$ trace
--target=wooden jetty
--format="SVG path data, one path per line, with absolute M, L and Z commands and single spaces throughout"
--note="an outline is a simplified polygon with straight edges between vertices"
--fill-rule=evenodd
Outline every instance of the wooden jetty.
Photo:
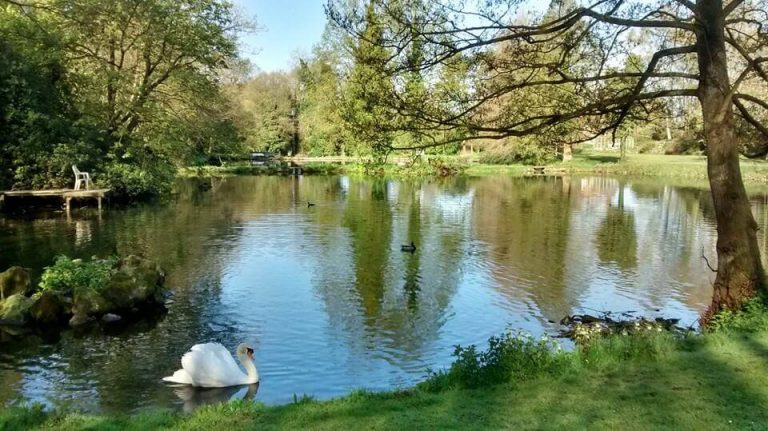
M 7 191 L 0 191 L 0 208 L 4 207 L 11 199 L 32 198 L 58 198 L 62 199 L 66 210 L 69 213 L 72 199 L 96 199 L 99 211 L 102 209 L 102 200 L 111 189 L 83 189 L 79 190 L 69 189 L 51 189 L 49 190 L 29 190 Z

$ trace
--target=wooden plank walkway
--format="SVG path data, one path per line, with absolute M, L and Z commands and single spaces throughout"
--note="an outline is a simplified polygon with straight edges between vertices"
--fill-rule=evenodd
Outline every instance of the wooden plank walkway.
M 101 210 L 102 206 L 102 200 L 111 189 L 83 189 L 79 190 L 69 189 L 50 189 L 48 190 L 28 190 L 6 191 L 0 191 L 0 207 L 6 205 L 9 199 L 18 198 L 38 197 L 47 198 L 60 198 L 64 201 L 67 212 L 70 210 L 70 204 L 72 199 L 96 199 L 98 203 L 98 209 Z

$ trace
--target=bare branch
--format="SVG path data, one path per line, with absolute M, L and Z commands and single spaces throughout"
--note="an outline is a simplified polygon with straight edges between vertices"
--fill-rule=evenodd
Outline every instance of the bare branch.
M 731 13 L 739 6 L 744 3 L 744 0 L 732 0 L 729 4 L 724 7 L 723 11 L 725 16 L 727 17 Z
M 683 22 L 680 20 L 667 21 L 663 20 L 656 20 L 642 19 L 638 20 L 619 18 L 612 16 L 598 13 L 591 9 L 581 9 L 580 16 L 587 16 L 602 22 L 628 27 L 647 28 L 674 28 L 688 31 L 695 32 L 697 27 L 693 24 Z

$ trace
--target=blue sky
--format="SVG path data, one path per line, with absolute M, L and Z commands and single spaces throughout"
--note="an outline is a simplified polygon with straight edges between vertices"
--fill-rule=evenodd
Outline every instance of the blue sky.
M 264 71 L 288 70 L 291 66 L 296 52 L 309 53 L 313 45 L 319 42 L 326 22 L 323 6 L 326 0 L 233 0 L 234 4 L 249 18 L 255 17 L 260 29 L 257 33 L 245 35 L 241 40 L 243 56 L 250 59 L 255 66 Z

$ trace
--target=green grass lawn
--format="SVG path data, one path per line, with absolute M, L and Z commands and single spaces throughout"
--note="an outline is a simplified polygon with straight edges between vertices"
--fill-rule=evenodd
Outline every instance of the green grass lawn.
M 619 154 L 614 152 L 596 152 L 584 150 L 576 152 L 572 161 L 551 163 L 549 167 L 559 169 L 572 174 L 604 174 L 631 177 L 647 177 L 696 183 L 707 186 L 706 156 L 697 155 L 628 154 L 625 160 L 620 160 Z M 220 176 L 233 175 L 290 174 L 290 170 L 281 169 L 275 165 L 263 166 L 251 166 L 246 163 L 236 163 L 224 167 L 208 166 L 180 169 L 179 176 Z M 469 164 L 463 172 L 468 176 L 503 175 L 521 176 L 529 173 L 532 167 L 518 164 L 508 165 Z M 322 158 L 304 165 L 304 174 L 337 174 L 342 173 L 363 175 L 364 168 L 351 157 L 348 164 L 342 165 L 321 162 Z M 762 160 L 742 159 L 741 164 L 743 180 L 748 184 L 768 184 L 768 161 Z M 431 176 L 435 174 L 435 170 L 418 164 L 413 167 L 405 168 L 390 164 L 381 169 L 385 176 L 408 177 Z M 444 156 L 444 160 L 459 165 L 467 160 L 452 156 Z
M 742 429 L 768 429 L 768 330 L 762 329 L 758 332 L 723 332 L 677 340 L 665 335 L 653 343 L 637 344 L 634 337 L 616 337 L 595 343 L 590 351 L 566 353 L 566 365 L 533 378 L 475 389 L 450 389 L 434 392 L 421 388 L 385 393 L 355 392 L 346 397 L 324 402 L 305 400 L 285 406 L 269 407 L 249 402 L 237 402 L 203 408 L 190 415 L 161 411 L 141 415 L 116 417 L 82 415 L 71 412 L 44 412 L 38 408 L 12 408 L 0 412 L 0 430 L 53 429 L 72 430 L 225 429 L 231 431 L 242 429 L 366 429 L 406 430 L 415 429 L 611 429 L 634 430 L 659 429 L 691 430 Z
M 615 153 L 604 153 L 584 151 L 574 154 L 574 160 L 567 162 L 559 162 L 548 165 L 554 168 L 561 168 L 571 173 L 596 173 L 626 176 L 649 176 L 653 177 L 707 181 L 706 156 L 687 155 L 629 154 L 625 160 L 620 160 L 619 155 Z M 742 174 L 745 182 L 758 183 L 768 183 L 768 161 L 762 160 L 742 159 L 741 164 Z M 515 175 L 524 173 L 530 168 L 520 165 L 480 165 L 472 165 L 466 172 L 469 175 L 486 175 L 503 173 Z

